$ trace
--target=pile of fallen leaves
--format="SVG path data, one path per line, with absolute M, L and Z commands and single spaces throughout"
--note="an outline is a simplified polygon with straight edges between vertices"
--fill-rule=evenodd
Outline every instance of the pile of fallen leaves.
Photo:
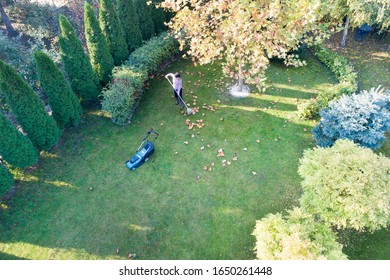
M 199 119 L 195 121 L 197 122 L 191 122 L 191 120 L 190 119 L 186 119 L 185 124 L 186 122 L 187 127 L 191 130 L 195 127 L 199 128 L 203 128 L 205 124 L 203 123 L 203 119 Z

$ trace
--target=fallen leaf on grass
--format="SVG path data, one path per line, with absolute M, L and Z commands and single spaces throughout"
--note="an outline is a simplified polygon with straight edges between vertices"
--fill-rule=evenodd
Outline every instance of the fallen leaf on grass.
M 222 149 L 219 149 L 218 152 L 217 157 L 223 157 L 224 155 L 224 153 Z
M 252 173 L 255 177 L 257 174 L 257 173 L 253 171 Z
M 238 157 L 233 157 L 232 159 L 233 161 L 237 161 L 238 159 Z
M 184 144 L 188 145 L 190 143 L 188 141 L 184 141 Z

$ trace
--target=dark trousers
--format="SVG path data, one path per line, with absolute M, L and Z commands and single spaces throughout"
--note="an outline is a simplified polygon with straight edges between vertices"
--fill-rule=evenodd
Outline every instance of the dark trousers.
M 176 104 L 179 104 L 180 101 L 180 108 L 183 109 L 184 107 L 183 99 L 182 94 L 182 87 L 178 93 L 177 93 L 175 89 L 173 90 L 174 96 L 176 100 Z M 179 97 L 180 95 L 180 99 Z

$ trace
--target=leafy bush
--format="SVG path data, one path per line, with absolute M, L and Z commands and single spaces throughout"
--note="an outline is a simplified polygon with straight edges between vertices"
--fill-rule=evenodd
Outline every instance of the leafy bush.
M 142 35 L 140 29 L 138 16 L 136 12 L 133 0 L 118 0 L 117 8 L 118 12 L 118 16 L 120 20 L 124 35 L 129 51 L 131 52 L 138 48 L 138 47 L 142 45 Z
M 327 107 L 330 101 L 337 99 L 344 94 L 353 94 L 357 89 L 357 74 L 352 66 L 347 59 L 328 49 L 322 46 L 317 45 L 313 47 L 314 53 L 320 61 L 324 63 L 335 75 L 338 81 L 338 84 L 322 92 L 315 98 L 299 106 L 299 111 L 302 118 L 312 118 L 318 114 L 321 109 Z
M 103 92 L 102 109 L 108 112 L 111 116 L 112 121 L 117 124 L 122 125 L 129 123 L 131 115 L 136 99 L 135 94 L 140 93 L 144 83 L 148 79 L 148 74 L 156 70 L 159 64 L 170 57 L 179 49 L 176 40 L 171 36 L 170 36 L 165 33 L 157 37 L 154 37 L 143 46 L 139 48 L 131 54 L 129 58 L 122 66 L 114 68 L 112 81 Z
M 390 91 L 386 94 L 383 90 L 378 87 L 377 89 L 373 88 L 369 91 L 363 91 L 359 94 L 343 95 L 339 100 L 331 102 L 328 108 L 324 109 L 320 112 L 321 117 L 321 121 L 313 130 L 313 136 L 319 146 L 324 147 L 332 146 L 337 139 L 348 139 L 362 146 L 374 149 L 378 148 L 386 138 L 384 133 L 390 130 Z
M 25 136 L 17 130 L 15 126 L 0 112 L 0 157 L 7 162 L 13 166 L 23 168 L 35 164 L 38 160 L 38 152 L 37 152 L 29 138 Z
M 303 192 L 301 199 L 301 207 L 307 212 L 317 216 L 327 224 L 343 229 L 352 228 L 361 231 L 366 230 L 373 231 L 387 226 L 390 218 L 390 159 L 383 156 L 375 154 L 372 150 L 358 146 L 349 140 L 337 140 L 334 146 L 330 148 L 322 148 L 318 147 L 304 152 L 298 171 L 303 178 L 302 184 Z
M 1 61 L 0 62 L 0 88 L 12 113 L 32 142 L 39 150 L 48 150 L 56 144 L 61 134 L 61 130 L 57 127 L 53 118 L 47 114 L 41 101 L 38 96 L 31 88 L 17 73 L 13 68 Z
M 61 56 L 66 72 L 71 84 L 73 91 L 80 97 L 82 102 L 87 103 L 92 102 L 97 100 L 100 93 L 100 85 L 97 74 L 94 72 L 88 56 L 85 52 L 81 42 L 77 36 L 73 27 L 65 16 L 61 15 L 59 18 L 60 21 L 61 33 L 59 41 Z
M 87 45 L 91 61 L 92 67 L 99 77 L 100 83 L 104 86 L 109 82 L 111 78 L 112 70 L 114 67 L 114 60 L 110 52 L 107 42 L 99 25 L 99 23 L 95 16 L 95 13 L 91 5 L 86 2 L 84 6 L 84 12 L 85 32 Z
M 1 200 L 1 196 L 5 194 L 6 192 L 10 190 L 13 184 L 14 183 L 12 174 L 9 171 L 0 161 L 0 198 Z
M 52 114 L 57 123 L 60 128 L 64 128 L 70 126 L 77 126 L 80 121 L 82 110 L 79 100 L 72 90 L 61 71 L 55 64 L 53 60 L 46 54 L 36 50 L 34 54 L 36 62 L 37 70 L 44 92 L 48 98 L 48 102 L 52 110 Z
M 111 0 L 100 0 L 99 20 L 101 29 L 107 41 L 108 46 L 111 54 L 114 60 L 114 64 L 117 66 L 121 64 L 128 56 L 129 54 L 123 31 L 118 16 L 117 11 L 114 5 Z
M 343 260 L 348 258 L 342 252 L 342 245 L 336 241 L 336 234 L 327 226 L 315 221 L 311 215 L 304 213 L 300 208 L 294 208 L 291 212 L 290 210 L 287 218 L 283 218 L 281 213 L 273 214 L 269 214 L 261 220 L 256 222 L 256 227 L 252 234 L 256 237 L 256 243 L 255 250 L 257 259 L 264 260 L 315 260 L 320 259 Z

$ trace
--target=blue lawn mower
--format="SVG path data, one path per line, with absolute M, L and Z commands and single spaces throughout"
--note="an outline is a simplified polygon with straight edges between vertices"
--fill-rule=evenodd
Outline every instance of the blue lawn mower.
M 138 148 L 135 155 L 129 159 L 131 160 L 126 161 L 126 165 L 130 170 L 134 170 L 145 162 L 149 160 L 149 158 L 154 152 L 154 144 L 151 142 L 147 140 L 151 133 L 154 133 L 156 136 L 154 140 L 154 141 L 158 138 L 159 134 L 151 128 L 147 133 L 141 144 Z

